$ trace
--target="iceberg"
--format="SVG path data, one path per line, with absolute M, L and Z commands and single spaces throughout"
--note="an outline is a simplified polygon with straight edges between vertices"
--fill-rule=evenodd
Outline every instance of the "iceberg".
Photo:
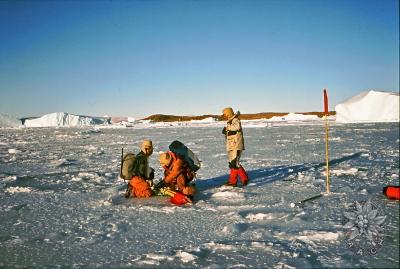
M 370 90 L 361 93 L 351 98 L 340 104 L 336 105 L 335 109 L 336 111 L 336 121 L 342 123 L 365 122 L 399 122 L 399 93 L 387 92 Z
M 0 128 L 17 127 L 21 126 L 21 124 L 19 120 L 18 119 L 6 114 L 1 114 L 0 112 Z
M 106 125 L 110 124 L 110 118 L 102 117 L 95 117 L 76 115 L 71 114 L 63 112 L 57 112 L 55 113 L 47 114 L 41 117 L 37 118 L 32 118 L 22 119 L 23 125 L 27 127 L 56 127 L 77 126 L 100 125 Z

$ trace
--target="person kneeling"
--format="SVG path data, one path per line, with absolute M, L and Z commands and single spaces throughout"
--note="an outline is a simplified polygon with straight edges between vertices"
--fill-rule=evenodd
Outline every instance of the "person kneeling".
M 150 168 L 148 162 L 148 158 L 152 155 L 153 151 L 152 141 L 148 140 L 144 140 L 141 146 L 141 151 L 136 155 L 136 159 L 133 166 L 133 176 L 129 182 L 128 188 L 127 192 L 126 197 L 131 197 L 144 198 L 152 196 L 153 193 L 151 187 L 153 185 L 154 173 L 154 169 Z
M 169 152 L 161 153 L 159 159 L 160 163 L 164 169 L 164 177 L 163 181 L 164 185 L 175 191 L 180 192 L 185 195 L 192 200 L 196 190 L 194 186 L 189 184 L 193 179 L 195 175 L 190 169 L 184 160 L 178 155 L 171 151 L 167 151 Z

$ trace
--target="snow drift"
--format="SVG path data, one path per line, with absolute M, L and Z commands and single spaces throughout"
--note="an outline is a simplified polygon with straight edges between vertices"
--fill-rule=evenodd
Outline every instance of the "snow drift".
M 58 112 L 56 113 L 47 114 L 41 117 L 32 119 L 26 119 L 24 123 L 25 127 L 50 127 L 73 126 L 77 126 L 98 125 L 106 125 L 110 123 L 110 118 L 102 117 L 91 117 L 87 116 L 75 115 L 63 112 Z
M 20 126 L 20 121 L 17 119 L 10 116 L 6 114 L 1 114 L 0 112 L 0 128 L 5 127 L 16 127 Z
M 307 115 L 295 113 L 290 113 L 284 116 L 275 116 L 270 119 L 270 121 L 307 121 L 320 120 L 322 119 L 315 115 Z
M 336 121 L 345 123 L 354 122 L 399 122 L 399 93 L 394 93 L 370 90 L 363 92 L 349 99 L 335 107 L 336 113 Z

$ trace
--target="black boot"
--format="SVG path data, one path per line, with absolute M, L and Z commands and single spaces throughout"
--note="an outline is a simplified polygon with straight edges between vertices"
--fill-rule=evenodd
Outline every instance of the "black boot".
M 132 188 L 128 182 L 127 187 L 127 188 L 124 195 L 126 197 L 124 198 L 129 198 L 131 196 L 131 192 Z

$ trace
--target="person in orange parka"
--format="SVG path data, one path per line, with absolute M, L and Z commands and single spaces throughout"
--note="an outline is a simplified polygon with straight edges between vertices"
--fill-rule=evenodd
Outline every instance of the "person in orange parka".
M 151 187 L 153 184 L 152 180 L 154 179 L 154 170 L 148 166 L 148 158 L 153 152 L 152 141 L 148 140 L 144 140 L 141 146 L 141 152 L 137 154 L 133 167 L 133 176 L 129 182 L 128 197 L 130 196 L 140 198 L 144 198 L 152 196 L 153 192 L 152 193 Z
M 167 186 L 171 186 L 176 190 L 182 193 L 187 196 L 192 197 L 195 192 L 195 187 L 188 184 L 193 179 L 195 175 L 190 169 L 182 158 L 178 155 L 171 151 L 167 151 L 169 152 L 161 153 L 159 159 L 160 163 L 164 169 L 164 177 L 163 181 Z

